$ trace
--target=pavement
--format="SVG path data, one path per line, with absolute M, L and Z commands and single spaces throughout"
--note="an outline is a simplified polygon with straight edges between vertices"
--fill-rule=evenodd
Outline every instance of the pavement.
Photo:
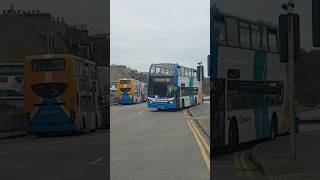
M 26 132 L 22 130 L 20 131 L 14 131 L 0 132 L 0 141 L 1 139 L 16 138 L 21 137 L 26 135 Z
M 199 147 L 199 138 L 195 139 L 196 132 L 192 130 L 189 119 L 185 117 L 184 111 L 159 111 L 152 109 L 148 109 L 145 104 L 112 106 L 110 110 L 111 120 L 111 130 L 110 135 L 111 139 L 110 148 L 111 180 L 124 180 L 128 179 L 133 180 L 176 180 L 180 179 L 187 180 L 209 180 L 210 176 L 209 171 L 202 155 L 202 151 Z
M 203 108 L 203 113 L 201 110 L 201 105 L 194 106 L 189 108 L 188 111 L 189 113 L 193 118 L 199 125 L 203 130 L 208 137 L 210 137 L 210 101 L 204 101 Z
M 318 122 L 316 123 L 320 122 L 320 108 L 318 107 L 314 108 L 316 109 L 305 110 L 307 111 L 302 111 L 300 115 L 300 121 L 302 121 L 306 123 L 311 123 Z
M 252 152 L 256 160 L 260 163 L 264 173 L 270 179 L 289 180 L 320 179 L 320 175 L 319 158 L 320 147 L 316 140 L 320 138 L 320 132 L 319 127 L 308 127 L 306 125 L 296 137 L 297 156 L 297 160 L 290 160 L 290 136 L 278 137 L 276 140 L 263 143 L 254 147 Z

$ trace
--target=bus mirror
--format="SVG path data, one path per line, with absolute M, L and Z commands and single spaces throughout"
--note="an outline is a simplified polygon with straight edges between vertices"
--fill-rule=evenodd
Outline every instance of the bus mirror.
M 320 47 L 320 0 L 312 0 L 312 21 L 313 37 L 313 45 L 316 47 Z
M 283 14 L 279 16 L 279 44 L 280 58 L 280 62 L 285 63 L 289 62 L 288 61 L 288 44 L 289 24 L 289 18 L 290 16 L 286 14 Z M 294 28 L 293 27 L 294 39 L 294 61 L 296 62 L 299 56 L 300 48 L 300 34 L 299 15 L 297 14 L 293 14 L 294 20 L 293 24 Z

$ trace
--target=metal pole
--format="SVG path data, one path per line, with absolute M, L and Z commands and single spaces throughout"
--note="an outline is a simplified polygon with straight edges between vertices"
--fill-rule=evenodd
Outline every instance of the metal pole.
M 201 65 L 200 71 L 201 69 L 200 76 L 200 83 L 201 93 L 200 91 L 201 95 L 200 99 L 201 101 L 201 112 L 203 112 L 203 76 L 204 72 L 203 74 L 204 69 L 202 65 L 202 62 L 200 62 L 200 67 Z
M 288 23 L 289 21 L 288 46 L 288 76 L 289 84 L 288 88 L 290 101 L 289 99 L 289 115 L 291 124 L 290 127 L 290 138 L 291 156 L 291 160 L 296 160 L 296 145 L 295 122 L 295 89 L 294 68 L 294 18 L 293 14 L 294 8 L 294 2 L 293 0 L 289 0 L 288 7 L 289 19 Z

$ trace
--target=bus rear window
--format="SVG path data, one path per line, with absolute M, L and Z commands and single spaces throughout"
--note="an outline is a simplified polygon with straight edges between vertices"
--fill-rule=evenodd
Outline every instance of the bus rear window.
M 120 84 L 130 84 L 130 80 L 120 80 Z
M 59 58 L 55 59 L 40 59 L 32 60 L 32 71 L 61 71 L 65 70 L 65 60 L 62 58 Z

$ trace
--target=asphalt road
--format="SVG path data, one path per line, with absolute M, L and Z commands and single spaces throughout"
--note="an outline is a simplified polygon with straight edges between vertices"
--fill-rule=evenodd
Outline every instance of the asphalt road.
M 83 135 L 73 136 L 53 137 L 39 138 L 30 136 L 22 137 L 16 139 L 0 140 L 0 179 L 7 180 L 79 180 L 107 180 L 109 167 L 108 162 L 108 141 L 107 130 L 101 130 L 94 133 L 90 133 Z
M 111 159 L 111 179 L 114 180 L 200 180 L 209 180 L 209 171 L 206 166 L 202 157 L 198 146 L 188 125 L 187 120 L 184 116 L 182 111 L 175 112 L 159 111 L 153 111 L 146 108 L 144 103 L 139 105 L 121 106 L 117 106 L 111 107 Z
M 219 156 L 213 162 L 213 166 L 212 179 L 215 180 L 267 180 L 268 178 L 263 175 L 258 166 L 254 163 L 250 157 L 250 152 L 251 148 L 255 146 L 258 143 L 252 143 L 247 145 L 242 145 L 241 150 L 232 154 Z M 311 132 L 309 131 L 319 132 L 320 137 L 320 123 L 311 123 L 309 124 L 300 124 L 300 132 Z

